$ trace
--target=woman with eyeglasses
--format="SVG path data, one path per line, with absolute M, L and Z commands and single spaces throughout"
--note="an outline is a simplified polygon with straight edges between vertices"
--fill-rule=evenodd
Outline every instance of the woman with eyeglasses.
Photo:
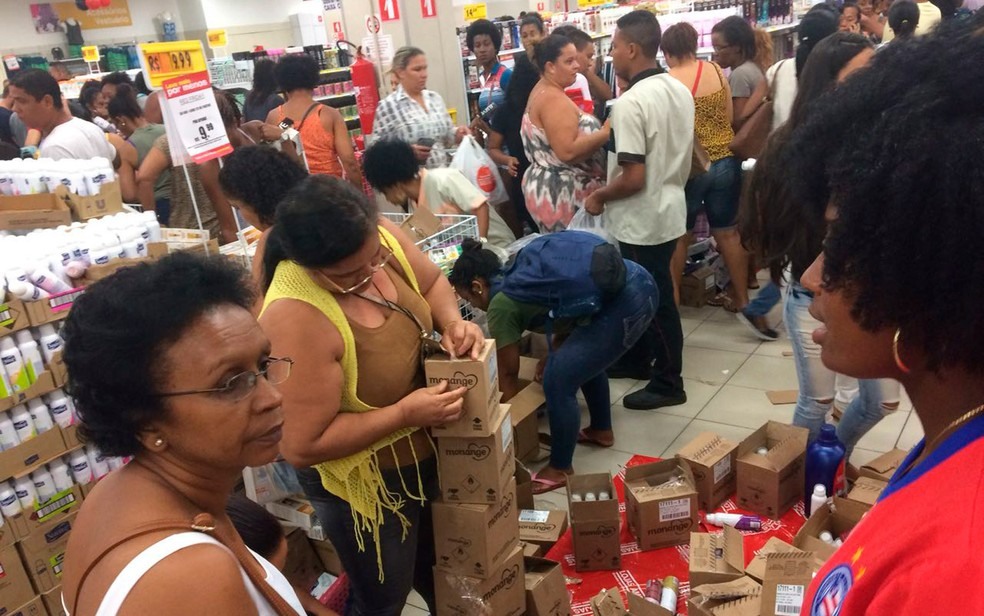
M 296 360 L 295 379 L 283 389 L 285 418 L 282 455 L 299 469 L 299 479 L 351 581 L 351 614 L 400 615 L 411 589 L 417 590 L 435 614 L 433 567 L 435 563 L 430 501 L 438 495 L 437 468 L 433 446 L 426 428 L 452 422 L 460 418 L 465 388 L 449 390 L 446 383 L 424 389 L 423 354 L 434 345 L 433 331 L 442 332 L 441 346 L 453 356 L 477 355 L 485 339 L 477 326 L 462 320 L 453 290 L 441 271 L 395 225 L 380 218 L 373 201 L 335 177 L 312 176 L 297 184 L 279 205 L 263 258 L 265 301 L 260 321 L 273 344 L 274 353 L 287 354 Z
M 277 456 L 283 422 L 282 397 L 275 386 L 290 377 L 292 360 L 271 355 L 270 342 L 249 310 L 253 299 L 243 271 L 223 259 L 208 259 L 180 253 L 153 263 L 128 267 L 93 285 L 75 303 L 63 329 L 70 390 L 82 420 L 81 435 L 108 456 L 133 456 L 131 463 L 103 478 L 92 490 L 77 516 L 67 549 L 62 580 L 62 600 L 66 612 L 75 616 L 95 614 L 173 614 L 268 615 L 305 614 L 288 581 L 264 558 L 247 550 L 226 513 L 226 503 L 245 467 L 267 464 Z

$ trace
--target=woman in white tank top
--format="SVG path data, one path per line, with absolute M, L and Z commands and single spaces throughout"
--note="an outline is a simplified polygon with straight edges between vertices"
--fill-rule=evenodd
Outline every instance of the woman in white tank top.
M 87 439 L 106 455 L 133 456 L 131 463 L 99 480 L 81 508 L 67 548 L 63 578 L 63 605 L 72 616 L 131 614 L 285 615 L 305 613 L 289 583 L 269 562 L 246 548 L 225 512 L 226 502 L 245 466 L 263 465 L 277 456 L 282 424 L 281 397 L 274 385 L 288 378 L 292 361 L 269 357 L 269 342 L 250 312 L 252 287 L 241 271 L 222 260 L 178 254 L 152 264 L 128 268 L 92 286 L 75 304 L 62 332 L 73 394 Z

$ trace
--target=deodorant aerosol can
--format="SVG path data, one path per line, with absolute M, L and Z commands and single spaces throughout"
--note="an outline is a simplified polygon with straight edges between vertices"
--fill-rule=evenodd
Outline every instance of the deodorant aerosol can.
M 33 510 L 38 499 L 38 495 L 33 480 L 29 477 L 22 477 L 15 480 L 14 489 L 22 509 L 30 511 Z
M 72 476 L 75 482 L 80 485 L 87 485 L 93 481 L 93 473 L 89 463 L 88 458 L 84 450 L 80 449 L 73 452 L 69 457 L 68 463 L 71 469 Z
M 68 465 L 61 459 L 57 459 L 48 465 L 49 471 L 54 482 L 55 488 L 59 491 L 69 490 L 74 484 Z
M 18 445 L 20 440 L 15 430 L 12 420 L 7 412 L 0 412 L 0 450 L 8 450 Z
M 11 418 L 17 437 L 21 443 L 25 442 L 33 438 L 37 435 L 33 420 L 26 405 L 20 405 L 11 410 Z
M 34 484 L 37 494 L 39 503 L 44 503 L 51 499 L 58 491 L 55 487 L 53 478 L 46 468 L 43 467 L 31 473 L 30 477 Z
M 86 454 L 92 473 L 93 479 L 97 480 L 109 473 L 109 467 L 105 457 L 98 449 L 91 445 L 85 447 Z
M 15 491 L 8 483 L 5 482 L 0 485 L 0 510 L 5 518 L 9 519 L 21 513 L 22 508 Z

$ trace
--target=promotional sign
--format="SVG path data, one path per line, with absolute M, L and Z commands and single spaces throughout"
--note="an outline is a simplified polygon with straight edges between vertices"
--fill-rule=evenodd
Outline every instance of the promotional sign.
M 45 33 L 66 32 L 66 22 L 73 19 L 83 31 L 102 28 L 123 27 L 133 25 L 127 0 L 102 0 L 100 8 L 87 10 L 79 9 L 75 2 L 68 1 L 30 4 L 31 17 L 37 33 Z
M 98 62 L 100 59 L 100 54 L 98 46 L 84 46 L 81 48 L 83 59 L 87 62 Z
M 395 21 L 400 19 L 399 7 L 398 0 L 378 0 L 379 13 L 382 21 Z
M 210 49 L 223 48 L 228 46 L 227 31 L 224 29 L 207 30 L 207 42 Z
M 487 19 L 487 5 L 484 3 L 477 3 L 475 4 L 469 4 L 464 6 L 464 19 L 467 21 L 472 21 L 480 19 Z
M 153 89 L 159 89 L 162 85 L 163 81 L 191 73 L 207 71 L 207 61 L 200 41 L 196 40 L 159 43 L 150 43 L 138 45 L 140 62 L 147 84 Z
M 162 84 L 164 98 L 163 103 L 164 119 L 174 166 L 186 165 L 189 161 L 198 164 L 232 153 L 232 148 L 226 133 L 207 71 L 201 71 L 166 80 Z
M 365 20 L 365 24 L 366 30 L 369 34 L 376 34 L 380 32 L 381 25 L 379 18 L 374 15 L 367 15 Z
M 427 18 L 436 17 L 436 0 L 421 0 L 421 7 L 422 17 Z

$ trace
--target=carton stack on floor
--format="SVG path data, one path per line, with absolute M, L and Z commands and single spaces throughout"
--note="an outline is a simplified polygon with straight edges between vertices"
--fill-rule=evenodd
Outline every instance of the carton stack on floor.
M 516 616 L 526 611 L 523 550 L 519 545 L 519 523 L 515 474 L 516 465 L 512 421 L 508 405 L 501 405 L 494 340 L 487 340 L 478 359 L 450 359 L 441 355 L 427 360 L 424 366 L 429 387 L 445 380 L 451 388 L 466 387 L 463 414 L 457 422 L 432 429 L 436 438 L 442 498 L 432 504 L 436 554 L 435 591 L 438 616 L 476 613 L 482 605 L 498 616 Z

